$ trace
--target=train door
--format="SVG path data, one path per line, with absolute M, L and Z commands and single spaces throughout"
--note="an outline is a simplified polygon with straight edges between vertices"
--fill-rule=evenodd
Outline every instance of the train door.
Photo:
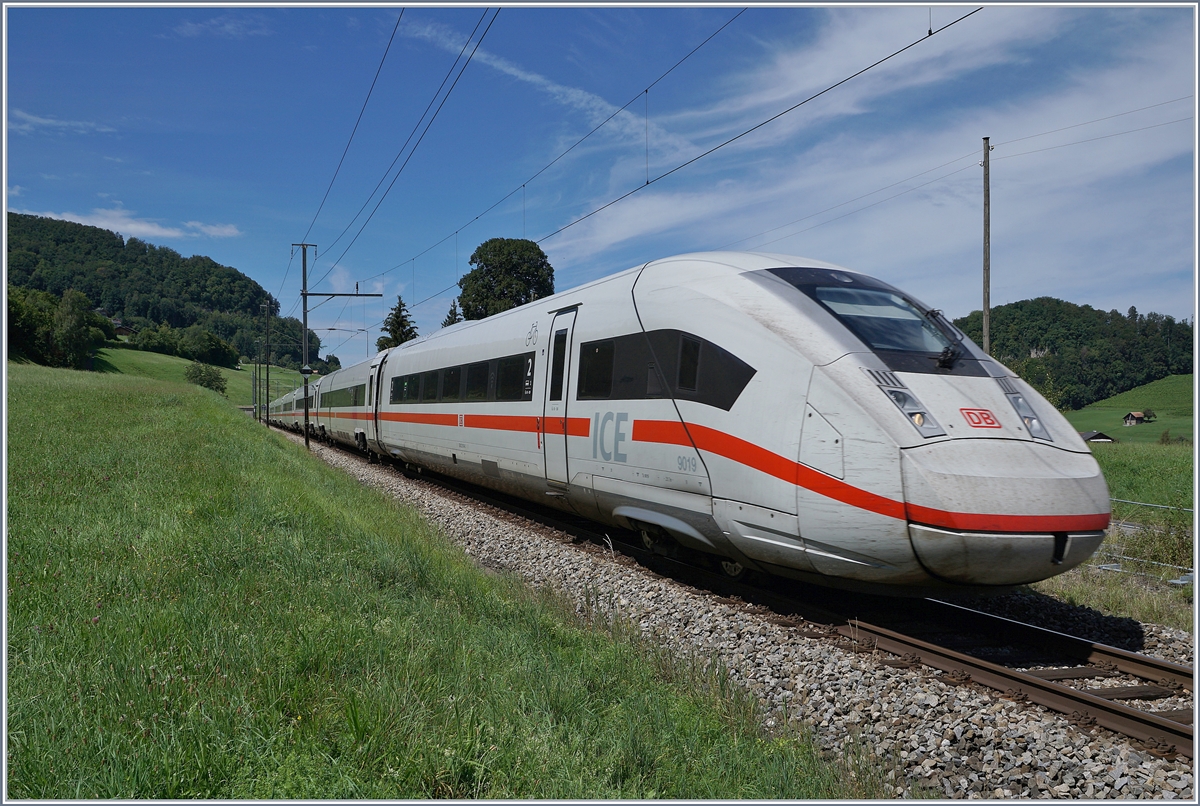
M 543 435 L 544 462 L 547 481 L 567 484 L 570 478 L 567 462 L 567 407 L 569 395 L 568 385 L 573 326 L 576 315 L 576 308 L 556 313 L 552 324 L 547 367 L 548 374 L 541 430 Z
M 367 380 L 366 399 L 366 417 L 364 425 L 366 444 L 371 445 L 382 451 L 382 446 L 377 443 L 380 437 L 379 426 L 379 400 L 382 396 L 380 386 L 382 385 L 383 369 L 386 362 L 387 352 L 378 354 L 371 362 Z

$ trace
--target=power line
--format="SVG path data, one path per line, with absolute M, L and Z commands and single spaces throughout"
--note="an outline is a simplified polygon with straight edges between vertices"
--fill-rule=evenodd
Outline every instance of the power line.
M 485 37 L 498 16 L 500 9 L 497 9 L 493 15 L 486 28 L 476 42 L 475 46 L 470 55 L 463 64 L 450 87 L 446 91 L 433 114 L 429 119 L 416 142 L 409 151 L 408 155 L 403 162 L 390 183 L 381 195 L 378 201 L 351 241 L 322 277 L 313 285 L 317 285 L 325 279 L 329 274 L 338 264 L 357 240 L 371 220 L 409 162 L 430 128 L 459 81 L 465 70 L 470 63 L 482 42 Z M 396 159 L 392 164 L 394 167 L 396 161 L 403 152 L 404 148 L 409 144 L 407 140 L 405 145 L 397 155 Z M 415 133 L 416 128 L 420 126 L 420 120 L 418 120 L 417 127 L 414 127 L 413 133 Z M 480 23 L 487 12 L 488 9 L 487 8 L 481 18 Z M 453 71 L 454 66 L 453 64 L 450 71 Z M 387 171 L 391 172 L 391 165 Z M 408 140 L 412 138 L 411 132 Z M 478 30 L 478 22 L 475 29 Z M 468 44 L 472 41 L 468 38 Z M 435 93 L 434 99 L 435 101 L 437 96 Z M 472 37 L 475 34 L 473 30 Z M 440 93 L 441 87 L 438 88 Z M 433 104 L 431 99 L 430 105 Z M 385 173 L 384 178 L 388 175 Z M 370 198 L 367 199 L 369 204 Z M 445 81 L 443 79 L 443 87 Z M 429 110 L 427 106 L 426 112 Z M 379 188 L 377 184 L 376 190 Z M 375 195 L 373 190 L 372 195 Z M 466 46 L 464 44 L 464 51 Z
M 358 128 L 388 54 L 404 12 L 402 8 L 386 47 L 361 109 L 355 123 L 350 136 L 333 175 L 313 219 L 301 240 L 306 241 L 326 201 L 350 147 Z
M 760 248 L 803 233 L 886 202 L 950 177 L 974 166 L 968 165 L 893 195 L 806 228 L 761 244 L 756 248 Z M 966 158 L 975 156 L 974 151 L 969 154 L 858 197 L 777 227 L 731 242 L 727 246 L 762 236 L 791 225 L 825 213 L 891 188 L 935 170 Z M 1029 151 L 995 157 L 993 161 L 1029 155 L 1059 148 L 1087 143 L 1160 127 L 1192 119 L 1190 116 L 1180 119 L 1073 142 Z M 1006 142 L 1012 143 L 1042 135 L 1031 135 L 1026 137 L 1019 138 Z M 1092 123 L 1121 116 L 1115 115 L 1088 122 Z M 1056 132 L 1088 124 L 1078 124 L 1054 131 Z
M 980 7 L 960 17 L 849 76 L 831 85 L 823 90 L 715 146 L 653 179 L 560 228 L 538 240 L 539 244 L 569 228 L 684 168 L 819 97 L 911 48 L 982 10 Z M 457 282 L 437 293 L 413 304 L 414 309 L 425 302 L 440 296 L 454 287 Z M 388 271 L 394 270 L 405 263 L 402 263 Z M 640 92 L 633 100 L 641 96 Z
M 1088 125 L 1150 109 L 1192 98 L 1192 94 L 1182 97 L 1107 116 L 1093 120 L 1064 127 L 1033 135 L 1029 135 L 1000 143 L 994 145 L 1009 145 L 1013 143 Z
M 857 77 L 893 58 L 922 42 L 982 10 L 980 7 L 914 41 L 913 42 L 800 102 L 732 137 L 653 179 L 592 211 L 574 220 L 537 241 L 539 244 L 602 211 L 732 143 Z
M 825 209 L 805 216 L 761 232 L 754 235 L 745 237 L 728 243 L 717 249 L 724 249 L 747 240 L 765 235 L 775 231 L 801 222 L 808 219 L 839 208 L 863 199 L 914 179 L 967 158 L 975 155 L 975 150 L 935 167 L 926 170 L 878 189 Z M 994 144 L 1000 146 L 1007 145 L 1025 140 L 1060 132 L 1108 120 L 1142 111 L 1144 111 L 1191 98 L 1193 96 L 1189 95 L 1178 98 L 1158 103 L 1084 122 L 1032 135 L 1028 135 L 1010 140 L 1002 143 Z M 1009 155 L 1009 157 L 1020 156 L 1019 154 Z M 776 242 L 775 241 L 767 242 L 767 244 Z M 1002 159 L 1006 157 L 999 157 L 996 159 Z M 1025 153 L 1037 153 L 1035 152 L 1022 152 Z
M 1014 154 L 997 157 L 996 160 L 1004 159 L 1027 155 L 1090 142 L 1121 136 L 1126 134 L 1149 130 L 1193 119 L 1191 115 L 1175 120 L 1166 122 L 1087 139 Z
M 366 278 L 363 282 L 381 277 L 420 257 L 440 245 L 502 204 L 555 164 L 598 131 L 670 74 L 744 13 L 748 9 L 742 9 L 641 91 L 636 94 L 624 105 L 615 111 L 599 124 L 522 183 L 482 212 L 436 243 L 428 247 L 417 255 L 373 276 Z
M 958 162 L 969 157 L 975 156 L 975 151 L 974 150 L 964 155 L 914 175 L 869 192 L 858 197 L 843 202 L 753 235 L 742 238 L 725 244 L 717 249 L 723 250 L 733 245 L 765 235 L 825 213 L 853 203 L 907 182 L 931 172 Z
M 486 16 L 487 10 L 485 9 L 459 53 L 448 69 L 439 86 L 431 98 L 425 109 L 419 117 L 408 137 L 363 204 L 343 230 L 330 244 L 327 251 L 339 242 L 370 203 L 411 141 L 417 130 L 445 86 L 466 49 L 474 37 L 475 33 Z

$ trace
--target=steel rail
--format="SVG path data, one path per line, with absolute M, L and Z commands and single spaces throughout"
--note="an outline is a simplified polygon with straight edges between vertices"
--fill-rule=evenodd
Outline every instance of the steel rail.
M 1085 664 L 1093 664 L 1102 668 L 1109 668 L 1172 688 L 1181 688 L 1189 692 L 1193 691 L 1193 668 L 1162 659 L 1140 654 L 1059 632 L 935 599 L 925 600 L 954 617 L 969 622 L 977 629 L 998 631 L 1018 635 L 1021 640 L 1047 648 Z
M 861 646 L 879 649 L 903 657 L 915 656 L 922 664 L 953 674 L 955 682 L 975 682 L 1001 692 L 1008 698 L 1022 702 L 1028 701 L 1067 715 L 1083 727 L 1100 726 L 1142 741 L 1153 752 L 1168 756 L 1174 753 L 1193 758 L 1193 727 L 1049 681 L 855 619 L 836 629 L 840 634 Z

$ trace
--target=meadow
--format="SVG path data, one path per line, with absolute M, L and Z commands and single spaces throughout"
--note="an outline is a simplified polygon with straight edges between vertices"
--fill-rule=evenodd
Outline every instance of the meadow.
M 94 370 L 105 373 L 114 373 L 184 383 L 184 372 L 191 362 L 183 358 L 113 346 L 99 350 L 93 362 Z M 241 370 L 217 367 L 227 382 L 226 397 L 236 406 L 252 406 L 253 365 L 244 365 Z M 304 382 L 298 371 L 271 365 L 270 370 L 271 400 L 291 391 Z M 260 366 L 260 372 L 265 374 L 265 367 Z
M 1193 408 L 1193 375 L 1173 375 L 1092 404 L 1082 409 L 1063 413 L 1078 431 L 1100 431 L 1124 443 L 1159 443 L 1164 431 L 1168 431 L 1172 439 L 1182 438 L 1190 441 L 1194 439 Z M 1150 409 L 1157 415 L 1154 420 L 1135 426 L 1125 427 L 1123 419 L 1126 413 Z
M 1190 631 L 1194 622 L 1193 585 L 1168 585 L 1166 581 L 1181 577 L 1180 568 L 1193 568 L 1195 557 L 1193 499 L 1194 480 L 1193 419 L 1193 375 L 1182 375 L 1165 378 L 1096 403 L 1081 410 L 1063 413 L 1078 430 L 1099 430 L 1120 441 L 1088 444 L 1105 476 L 1112 502 L 1114 525 L 1100 550 L 1089 565 L 1035 585 L 1037 590 L 1076 604 Z M 1150 408 L 1158 418 L 1141 426 L 1124 427 L 1121 420 L 1125 413 Z M 1101 570 L 1097 566 L 1119 564 L 1122 572 Z M 1161 435 L 1168 430 L 1172 441 L 1163 445 Z
M 7 791 L 12 798 L 792 798 L 878 797 L 883 788 L 873 771 L 822 760 L 803 733 L 764 733 L 755 702 L 701 658 L 678 659 L 640 642 L 627 625 L 585 623 L 557 597 L 481 569 L 408 510 L 321 463 L 206 389 L 149 376 L 174 370 L 162 362 L 137 374 L 93 373 L 8 364 Z

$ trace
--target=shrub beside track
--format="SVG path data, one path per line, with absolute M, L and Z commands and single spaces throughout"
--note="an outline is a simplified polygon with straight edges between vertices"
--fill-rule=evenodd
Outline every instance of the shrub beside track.
M 211 391 L 161 381 L 8 364 L 8 795 L 16 798 L 547 797 L 835 798 L 878 795 L 818 758 L 803 737 L 763 735 L 751 700 L 723 687 L 719 678 L 632 642 L 580 624 L 558 600 L 482 572 L 419 519 L 257 425 Z

